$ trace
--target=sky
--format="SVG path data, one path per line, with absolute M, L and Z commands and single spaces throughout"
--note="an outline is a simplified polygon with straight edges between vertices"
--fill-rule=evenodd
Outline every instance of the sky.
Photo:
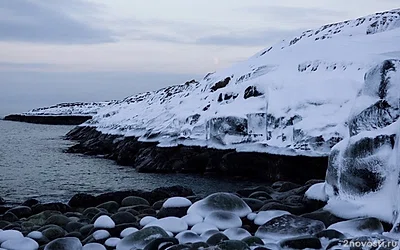
M 34 108 L 62 102 L 83 101 L 96 101 L 118 99 L 140 92 L 158 89 L 165 86 L 183 83 L 192 79 L 199 79 L 207 74 L 246 59 L 261 50 L 285 38 L 293 36 L 304 30 L 315 28 L 328 23 L 337 22 L 400 7 L 398 0 L 287 0 L 277 1 L 255 0 L 109 0 L 0 0 L 0 116 L 9 113 L 22 112 Z

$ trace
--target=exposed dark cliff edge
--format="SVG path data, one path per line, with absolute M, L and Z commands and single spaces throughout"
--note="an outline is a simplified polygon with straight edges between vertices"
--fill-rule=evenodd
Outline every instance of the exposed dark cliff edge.
M 3 118 L 5 119 L 3 120 L 14 121 L 32 123 L 40 124 L 59 125 L 78 125 L 83 123 L 92 118 L 92 116 L 79 116 L 75 115 L 67 116 L 41 116 L 25 115 L 21 115 L 15 114 L 17 115 L 9 115 Z
M 140 142 L 134 137 L 126 137 L 115 135 L 103 134 L 92 127 L 79 126 L 75 128 L 67 134 L 66 139 L 75 140 L 80 142 L 67 151 L 71 153 L 81 153 L 89 155 L 102 155 L 106 158 L 115 160 L 118 164 L 136 167 L 137 171 L 141 172 L 164 173 L 199 173 L 216 174 L 222 176 L 236 176 L 262 179 L 268 181 L 282 180 L 303 183 L 311 179 L 323 179 L 325 176 L 328 157 L 285 156 L 253 152 L 238 152 L 234 149 L 226 150 L 208 148 L 195 146 L 157 147 L 157 143 L 145 142 Z

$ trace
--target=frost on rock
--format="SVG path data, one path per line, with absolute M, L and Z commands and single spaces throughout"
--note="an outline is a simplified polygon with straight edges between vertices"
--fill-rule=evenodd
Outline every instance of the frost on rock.
M 320 221 L 310 219 L 296 216 L 289 214 L 274 218 L 263 225 L 259 227 L 259 228 L 255 234 L 255 236 L 265 239 L 280 240 L 278 239 L 289 238 L 298 236 L 311 235 L 317 233 L 325 229 L 325 225 Z
M 351 237 L 370 236 L 376 234 L 382 234 L 384 230 L 382 225 L 381 223 L 378 219 L 374 218 L 361 218 L 359 219 L 355 219 L 336 223 L 328 227 L 328 229 L 333 229 L 338 231 L 346 235 Z
M 230 212 L 240 217 L 244 217 L 248 215 L 248 214 L 252 212 L 250 208 L 242 199 L 235 195 L 230 193 L 215 193 L 201 200 L 194 203 L 188 210 L 188 214 L 194 213 L 199 215 L 205 218 L 210 214 L 217 211 Z
M 239 143 L 244 142 L 246 138 L 247 134 L 248 125 L 247 124 L 247 119 L 238 117 L 219 117 L 210 119 L 207 123 L 207 131 L 208 135 L 207 138 L 209 141 L 224 145 Z
M 30 238 L 25 237 L 23 238 L 11 239 L 6 241 L 1 244 L 1 247 L 8 250 L 36 250 L 39 248 L 39 244 L 34 240 Z
M 375 67 L 366 74 L 364 86 L 357 97 L 349 121 L 349 137 L 336 145 L 331 152 L 326 177 L 326 184 L 325 191 L 329 198 L 327 209 L 344 218 L 352 218 L 362 216 L 372 216 L 388 222 L 393 222 L 398 218 L 400 193 L 399 186 L 399 147 L 400 125 L 399 117 L 400 87 L 400 60 L 388 60 Z
M 120 241 L 119 242 L 116 247 L 116 250 L 131 250 L 142 249 L 149 243 L 155 239 L 159 238 L 168 237 L 170 236 L 161 228 L 156 226 L 150 226 L 152 227 L 147 227 L 142 229 L 127 236 Z
M 173 233 L 178 233 L 184 231 L 188 229 L 188 225 L 187 224 L 183 219 L 176 217 L 167 217 L 157 220 L 153 221 L 146 225 L 145 227 L 157 226 L 167 231 L 169 231 Z
M 242 221 L 239 216 L 233 213 L 225 211 L 215 211 L 206 216 L 204 222 L 214 225 L 219 229 L 221 230 L 225 230 L 231 228 L 237 228 L 242 226 Z

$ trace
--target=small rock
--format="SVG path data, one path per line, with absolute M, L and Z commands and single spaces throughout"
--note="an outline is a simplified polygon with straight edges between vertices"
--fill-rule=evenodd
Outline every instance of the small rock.
M 87 243 L 89 244 L 85 244 L 82 249 L 83 250 L 107 250 L 106 247 L 105 247 L 102 245 L 98 243 Z
M 169 217 L 161 219 L 148 223 L 145 227 L 157 226 L 164 229 L 164 230 L 169 231 L 173 233 L 178 233 L 184 231 L 188 229 L 188 226 L 185 221 L 180 218 L 176 217 Z
M 103 215 L 96 219 L 96 221 L 94 223 L 94 228 L 113 228 L 115 227 L 115 223 L 110 217 L 106 215 Z

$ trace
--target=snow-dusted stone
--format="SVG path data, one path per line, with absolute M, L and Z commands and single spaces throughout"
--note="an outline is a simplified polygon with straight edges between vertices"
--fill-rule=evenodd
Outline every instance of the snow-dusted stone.
M 119 242 L 121 239 L 116 237 L 112 237 L 108 239 L 107 239 L 104 244 L 109 247 L 116 247 Z
M 381 222 L 375 218 L 361 218 L 359 219 L 355 219 L 336 223 L 328 227 L 328 229 L 333 229 L 351 237 L 370 236 L 376 234 L 382 234 L 384 230 Z
M 117 245 L 116 250 L 131 250 L 142 249 L 149 243 L 153 240 L 158 238 L 169 237 L 169 236 L 162 228 L 154 226 L 150 227 L 147 227 L 140 230 L 127 236 L 120 241 Z
M 202 222 L 195 225 L 190 229 L 198 234 L 201 234 L 207 231 L 212 230 L 218 230 L 218 229 L 215 225 L 204 222 Z
M 115 223 L 110 217 L 106 215 L 103 215 L 96 219 L 94 226 L 96 228 L 113 228 L 115 227 Z
M 145 226 L 152 222 L 157 221 L 158 219 L 152 216 L 147 216 L 143 217 L 140 221 L 140 225 L 142 226 Z
M 164 218 L 151 222 L 144 227 L 146 227 L 157 226 L 162 228 L 167 231 L 169 231 L 173 233 L 178 233 L 184 231 L 188 229 L 188 226 L 186 222 L 180 218 L 176 217 L 166 217 L 168 218 Z
M 121 231 L 120 236 L 122 238 L 124 238 L 129 235 L 138 231 L 140 231 L 136 228 L 132 227 L 128 227 Z
M 33 231 L 31 232 L 26 236 L 32 239 L 37 240 L 43 238 L 43 234 L 41 232 L 37 231 Z
M 251 234 L 246 230 L 242 228 L 230 228 L 222 232 L 231 240 L 241 240 L 247 237 L 251 236 Z
M 93 233 L 92 235 L 95 240 L 99 240 L 106 239 L 110 237 L 110 233 L 108 231 L 104 230 L 98 230 L 94 232 Z
M 171 208 L 184 207 L 188 207 L 192 205 L 192 203 L 189 199 L 182 197 L 173 197 L 168 199 L 163 203 L 163 207 L 166 208 Z
M 189 225 L 187 226 L 192 226 L 201 222 L 203 222 L 204 218 L 203 217 L 199 215 L 194 213 L 189 213 L 191 214 L 188 214 L 181 218 Z
M 224 211 L 216 211 L 211 213 L 205 218 L 204 222 L 208 223 L 212 225 L 215 225 L 218 229 L 223 230 L 230 228 L 242 227 L 242 221 L 239 216 L 233 213 Z
M 193 213 L 203 216 L 204 218 L 211 213 L 217 211 L 221 211 L 232 212 L 240 217 L 244 217 L 248 215 L 248 214 L 252 212 L 249 206 L 241 199 L 237 196 L 233 194 L 229 193 L 215 193 L 193 204 L 188 210 L 188 214 Z
M 266 239 L 279 240 L 285 238 L 289 238 L 298 236 L 311 235 L 319 232 L 325 229 L 325 226 L 322 222 L 306 218 L 296 216 L 287 214 L 289 215 L 283 215 L 279 217 L 274 218 L 263 225 L 259 227 L 259 228 L 254 235 L 262 239 Z
M 44 250 L 82 250 L 82 244 L 78 238 L 72 237 L 64 237 L 66 238 L 62 238 L 56 239 L 52 241 L 45 246 Z
M 253 221 L 254 221 L 257 216 L 257 213 L 251 213 L 247 215 L 247 219 Z
M 313 200 L 326 201 L 328 200 L 328 197 L 325 191 L 325 183 L 318 183 L 313 185 L 306 191 L 305 196 L 309 199 Z
M 1 247 L 6 249 L 9 250 L 37 250 L 39 247 L 38 243 L 34 240 L 30 238 L 26 237 L 22 238 L 9 239 L 1 244 Z
M 286 214 L 290 214 L 289 212 L 281 210 L 270 210 L 266 211 L 261 211 L 258 213 L 257 214 L 254 220 L 254 224 L 259 225 L 259 226 L 263 225 L 267 222 L 274 218 L 279 217 Z
M 3 230 L 5 231 L 0 231 L 0 243 L 2 243 L 8 240 L 13 239 L 22 239 L 24 237 L 22 233 L 16 230 Z
M 98 243 L 89 243 L 85 245 L 84 245 L 82 249 L 83 250 L 106 250 L 106 247 Z
M 217 229 L 210 229 L 212 230 L 208 230 L 200 234 L 202 235 L 200 235 L 206 242 L 208 238 L 215 234 L 221 232 Z
M 176 235 L 175 238 L 178 239 L 180 244 L 193 243 L 198 242 L 202 242 L 204 239 L 198 235 L 198 234 L 193 231 L 185 231 Z

